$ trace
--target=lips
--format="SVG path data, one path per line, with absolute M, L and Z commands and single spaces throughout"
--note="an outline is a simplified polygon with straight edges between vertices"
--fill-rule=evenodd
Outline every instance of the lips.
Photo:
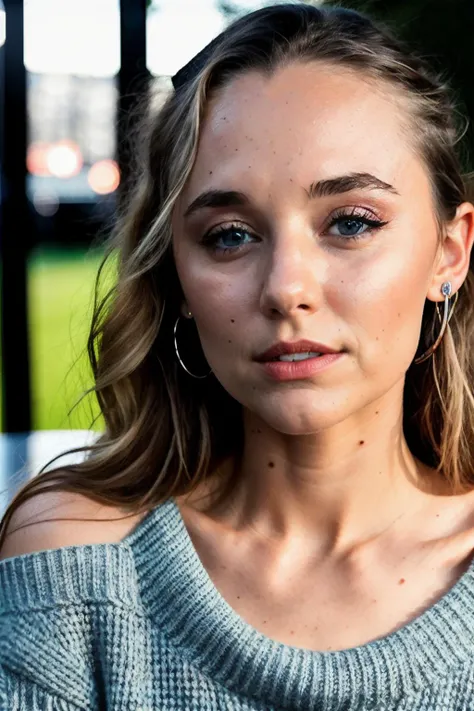
M 293 343 L 287 342 L 279 342 L 257 356 L 256 356 L 255 360 L 262 363 L 275 360 L 281 356 L 302 353 L 308 353 L 331 354 L 339 353 L 340 351 L 332 348 L 323 344 L 306 340 L 301 340 Z

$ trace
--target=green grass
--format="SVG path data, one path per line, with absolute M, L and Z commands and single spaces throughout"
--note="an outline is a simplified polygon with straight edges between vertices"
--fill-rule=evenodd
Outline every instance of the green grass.
M 93 384 L 86 354 L 86 341 L 92 312 L 94 280 L 102 257 L 102 253 L 70 250 L 52 251 L 41 249 L 32 254 L 28 267 L 29 321 L 33 407 L 33 429 L 49 429 L 90 428 L 92 421 L 98 414 L 98 407 L 93 396 L 89 396 L 68 417 L 68 412 L 78 400 L 83 392 Z M 101 429 L 103 424 L 100 418 L 93 429 Z

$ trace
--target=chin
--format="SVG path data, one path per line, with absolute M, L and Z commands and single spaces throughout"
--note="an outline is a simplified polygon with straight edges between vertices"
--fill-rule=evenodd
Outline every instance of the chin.
M 259 402 L 260 407 L 251 407 L 250 409 L 270 427 L 281 434 L 294 435 L 310 435 L 334 426 L 347 417 L 345 412 L 332 401 L 329 407 L 324 407 L 324 403 L 319 400 L 319 406 L 315 406 L 314 400 L 318 396 L 313 393 L 312 402 L 302 403 L 277 403 L 268 402 L 264 404 Z
M 362 403 L 356 403 L 350 393 L 351 389 L 346 384 L 324 388 L 306 383 L 294 383 L 287 387 L 263 388 L 249 387 L 248 383 L 234 381 L 223 384 L 228 393 L 247 410 L 255 415 L 276 432 L 289 435 L 308 435 L 323 431 L 340 423 L 352 415 Z

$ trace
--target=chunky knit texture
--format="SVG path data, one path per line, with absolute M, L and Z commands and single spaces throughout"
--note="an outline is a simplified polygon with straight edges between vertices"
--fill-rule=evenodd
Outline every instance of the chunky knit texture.
M 384 638 L 356 648 L 334 652 L 315 652 L 275 642 L 250 626 L 228 605 L 211 581 L 196 552 L 175 502 L 171 499 L 152 510 L 129 536 L 119 543 L 75 546 L 23 555 L 0 562 L 0 701 L 8 711 L 74 711 L 78 709 L 108 711 L 271 711 L 297 709 L 325 711 L 474 711 L 474 563 L 442 598 L 411 623 Z

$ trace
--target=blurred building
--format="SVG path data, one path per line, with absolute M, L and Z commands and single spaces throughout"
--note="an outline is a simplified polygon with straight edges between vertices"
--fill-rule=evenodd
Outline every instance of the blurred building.
M 87 77 L 68 74 L 40 74 L 28 73 L 28 114 L 30 143 L 42 142 L 51 143 L 66 139 L 74 141 L 80 148 L 84 162 L 90 165 L 98 160 L 115 157 L 115 132 L 111 129 L 114 125 L 117 100 L 116 78 L 104 77 Z

